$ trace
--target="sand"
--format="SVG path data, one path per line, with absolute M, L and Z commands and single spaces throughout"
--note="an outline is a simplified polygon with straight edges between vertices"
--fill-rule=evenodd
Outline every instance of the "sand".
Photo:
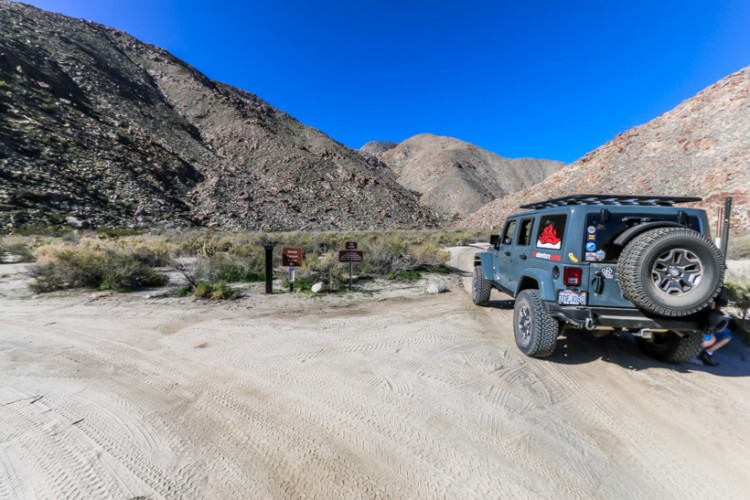
M 215 305 L 153 291 L 124 295 L 93 295 L 83 290 L 34 298 L 27 290 L 23 264 L 0 265 L 0 498 L 529 498 L 746 498 L 750 497 L 750 365 L 745 348 L 736 340 L 716 355 L 722 366 L 668 365 L 643 356 L 630 336 L 595 338 L 581 333 L 560 339 L 556 353 L 547 360 L 528 359 L 515 348 L 507 297 L 495 294 L 489 308 L 473 306 L 467 292 L 474 248 L 454 249 L 456 275 L 433 277 L 450 288 L 446 294 L 425 294 L 426 282 L 387 287 L 374 282 L 348 295 L 316 297 L 288 293 L 264 294 L 262 285 L 250 287 L 240 300 Z

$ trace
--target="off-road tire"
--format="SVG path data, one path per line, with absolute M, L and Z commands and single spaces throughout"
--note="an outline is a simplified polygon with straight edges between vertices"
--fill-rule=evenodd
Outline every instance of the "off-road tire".
M 681 363 L 689 361 L 695 358 L 700 352 L 702 348 L 703 335 L 698 332 L 692 332 L 681 338 L 677 333 L 671 331 L 664 334 L 654 334 L 654 340 L 648 340 L 641 338 L 636 338 L 637 344 L 642 351 L 653 358 L 670 363 Z
M 705 309 L 720 292 L 724 271 L 720 252 L 707 237 L 696 231 L 687 228 L 667 227 L 648 231 L 636 237 L 624 247 L 619 259 L 616 279 L 625 297 L 646 312 L 669 317 L 680 317 L 689 315 Z
M 474 273 L 472 285 L 472 301 L 477 305 L 484 306 L 488 304 L 491 292 L 491 282 L 485 278 L 481 264 L 474 267 Z
M 539 291 L 534 289 L 527 289 L 518 294 L 515 301 L 513 320 L 514 326 L 514 334 L 517 346 L 525 354 L 532 357 L 543 358 L 548 357 L 554 352 L 559 331 L 559 322 L 549 315 L 543 304 Z

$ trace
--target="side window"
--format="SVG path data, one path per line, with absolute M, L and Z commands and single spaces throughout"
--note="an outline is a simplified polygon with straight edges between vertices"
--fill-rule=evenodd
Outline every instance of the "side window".
M 512 243 L 514 234 L 516 230 L 517 224 L 517 220 L 510 220 L 507 224 L 504 230 L 501 240 L 501 244 L 508 245 Z
M 564 235 L 565 225 L 567 217 L 564 213 L 559 215 L 550 215 L 541 217 L 541 223 L 535 247 L 540 248 L 558 250 L 562 249 L 562 240 Z
M 529 246 L 531 243 L 532 232 L 534 219 L 523 219 L 520 224 L 519 233 L 518 246 Z

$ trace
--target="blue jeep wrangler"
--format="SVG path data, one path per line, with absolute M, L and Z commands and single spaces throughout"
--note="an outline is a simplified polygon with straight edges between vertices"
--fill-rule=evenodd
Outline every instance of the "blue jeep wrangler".
M 493 235 L 488 251 L 476 253 L 471 299 L 477 305 L 488 305 L 492 287 L 515 297 L 513 321 L 516 344 L 526 355 L 542 358 L 552 355 L 561 329 L 582 329 L 601 335 L 623 331 L 631 333 L 644 353 L 664 361 L 678 363 L 690 360 L 700 353 L 703 334 L 715 316 L 714 303 L 723 286 L 724 262 L 719 251 L 711 240 L 707 214 L 701 209 L 677 207 L 679 203 L 698 202 L 701 198 L 604 195 L 574 195 L 521 206 L 529 210 L 509 217 L 499 235 Z

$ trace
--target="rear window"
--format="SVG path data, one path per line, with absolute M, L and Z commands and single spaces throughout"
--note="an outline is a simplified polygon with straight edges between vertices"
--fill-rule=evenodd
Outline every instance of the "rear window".
M 558 215 L 551 215 L 540 217 L 540 226 L 535 247 L 540 248 L 554 250 L 561 250 L 567 216 L 563 213 Z
M 606 221 L 602 221 L 602 215 L 598 213 L 592 213 L 587 216 L 586 220 L 584 240 L 584 260 L 590 262 L 602 262 L 613 263 L 619 258 L 622 248 L 615 246 L 613 242 L 620 233 L 637 224 L 644 222 L 650 222 L 663 221 L 678 222 L 678 214 L 660 214 L 631 212 L 633 213 L 609 213 Z M 690 216 L 686 219 L 690 228 L 700 232 L 700 222 L 696 216 Z

